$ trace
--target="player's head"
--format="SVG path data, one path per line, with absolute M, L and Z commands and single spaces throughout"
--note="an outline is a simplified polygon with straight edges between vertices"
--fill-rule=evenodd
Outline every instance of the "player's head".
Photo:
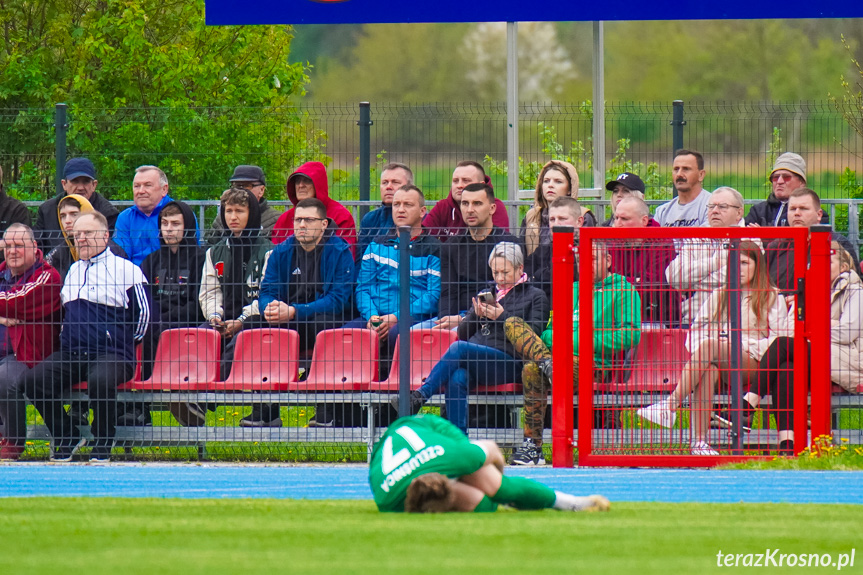
M 405 503 L 405 512 L 414 513 L 439 513 L 452 511 L 455 503 L 455 493 L 453 489 L 451 480 L 445 476 L 437 473 L 428 473 L 420 476 L 412 480 L 407 491 Z

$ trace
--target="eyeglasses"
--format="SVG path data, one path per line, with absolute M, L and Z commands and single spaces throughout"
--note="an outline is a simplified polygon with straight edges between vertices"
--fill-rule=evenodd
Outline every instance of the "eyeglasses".
M 298 217 L 294 219 L 295 224 L 310 224 L 318 221 L 322 221 L 326 218 L 301 217 Z
M 777 173 L 779 174 L 774 174 L 770 177 L 771 182 L 777 182 L 781 180 L 784 181 L 790 181 L 796 176 L 793 174 L 785 174 Z
M 707 211 L 718 210 L 723 212 L 728 210 L 732 208 L 740 209 L 741 206 L 729 204 L 721 203 L 723 204 L 707 204 L 706 207 Z
M 256 187 L 263 186 L 262 182 L 235 182 L 234 185 L 235 187 L 247 190 L 250 190 Z

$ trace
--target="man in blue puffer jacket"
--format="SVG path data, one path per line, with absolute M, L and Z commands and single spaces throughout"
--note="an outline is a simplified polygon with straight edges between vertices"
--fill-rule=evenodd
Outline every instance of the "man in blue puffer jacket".
M 426 212 L 424 195 L 420 189 L 412 185 L 405 185 L 396 192 L 393 199 L 393 218 L 395 226 L 389 233 L 374 240 L 363 255 L 357 280 L 356 301 L 361 318 L 348 323 L 345 327 L 366 327 L 377 332 L 382 341 L 387 339 L 389 349 L 393 350 L 398 333 L 399 293 L 399 242 L 397 228 L 408 225 L 411 229 L 410 258 L 410 307 L 412 325 L 436 316 L 441 289 L 440 260 L 440 242 L 423 228 L 422 219 Z

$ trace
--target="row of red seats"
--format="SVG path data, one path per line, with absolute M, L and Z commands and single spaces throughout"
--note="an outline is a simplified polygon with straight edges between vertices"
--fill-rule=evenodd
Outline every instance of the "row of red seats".
M 158 345 L 152 377 L 140 380 L 140 365 L 133 380 L 121 386 L 121 390 L 146 391 L 200 391 L 223 392 L 260 391 L 278 392 L 289 391 L 305 392 L 354 391 L 397 392 L 399 387 L 400 347 L 397 343 L 388 379 L 377 382 L 379 351 L 378 336 L 366 329 L 334 329 L 321 332 L 316 340 L 308 375 L 303 381 L 298 380 L 299 336 L 294 330 L 271 328 L 245 330 L 238 334 L 231 371 L 226 381 L 219 381 L 220 334 L 212 329 L 184 328 L 163 331 Z M 685 347 L 686 331 L 675 329 L 644 330 L 630 368 L 632 376 L 624 383 L 595 384 L 596 391 L 614 392 L 633 391 L 670 391 L 676 384 L 689 354 Z M 421 386 L 434 365 L 456 339 L 455 332 L 429 329 L 410 331 L 410 386 L 412 390 Z M 500 386 L 477 386 L 476 393 L 521 393 L 520 384 L 507 384 Z M 75 389 L 87 389 L 85 383 Z

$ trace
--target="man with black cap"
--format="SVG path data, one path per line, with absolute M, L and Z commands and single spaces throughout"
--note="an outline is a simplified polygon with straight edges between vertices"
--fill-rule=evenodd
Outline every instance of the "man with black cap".
M 617 178 L 606 183 L 606 189 L 612 192 L 610 198 L 612 215 L 601 225 L 604 227 L 612 227 L 615 219 L 614 213 L 620 201 L 626 197 L 634 196 L 644 201 L 645 185 L 641 178 L 635 174 L 628 172 L 623 172 Z M 648 223 L 648 228 L 652 225 Z M 654 220 L 651 216 L 650 220 Z
M 794 191 L 807 186 L 806 167 L 806 162 L 799 154 L 787 152 L 780 155 L 776 161 L 769 177 L 773 189 L 766 200 L 752 206 L 745 218 L 746 225 L 751 227 L 770 226 L 785 227 L 789 226 L 788 215 L 788 201 Z M 821 223 L 827 223 L 828 219 L 824 213 L 821 219 Z
M 266 179 L 263 171 L 258 165 L 237 165 L 230 180 L 231 187 L 245 189 L 251 192 L 258 201 L 261 213 L 262 237 L 269 238 L 273 227 L 281 214 L 269 206 L 264 196 L 266 192 Z M 214 245 L 226 236 L 226 231 L 222 225 L 221 218 L 217 217 L 214 221 L 211 230 L 207 231 L 206 239 L 208 243 Z
M 119 211 L 111 202 L 95 191 L 98 183 L 95 168 L 92 162 L 86 158 L 72 158 L 65 163 L 64 174 L 61 184 L 64 191 L 42 204 L 38 210 L 36 223 L 34 228 L 40 248 L 47 254 L 54 247 L 65 244 L 65 239 L 58 215 L 58 204 L 63 197 L 70 194 L 78 194 L 88 200 L 95 210 L 105 216 L 109 226 L 109 230 L 113 232 Z

